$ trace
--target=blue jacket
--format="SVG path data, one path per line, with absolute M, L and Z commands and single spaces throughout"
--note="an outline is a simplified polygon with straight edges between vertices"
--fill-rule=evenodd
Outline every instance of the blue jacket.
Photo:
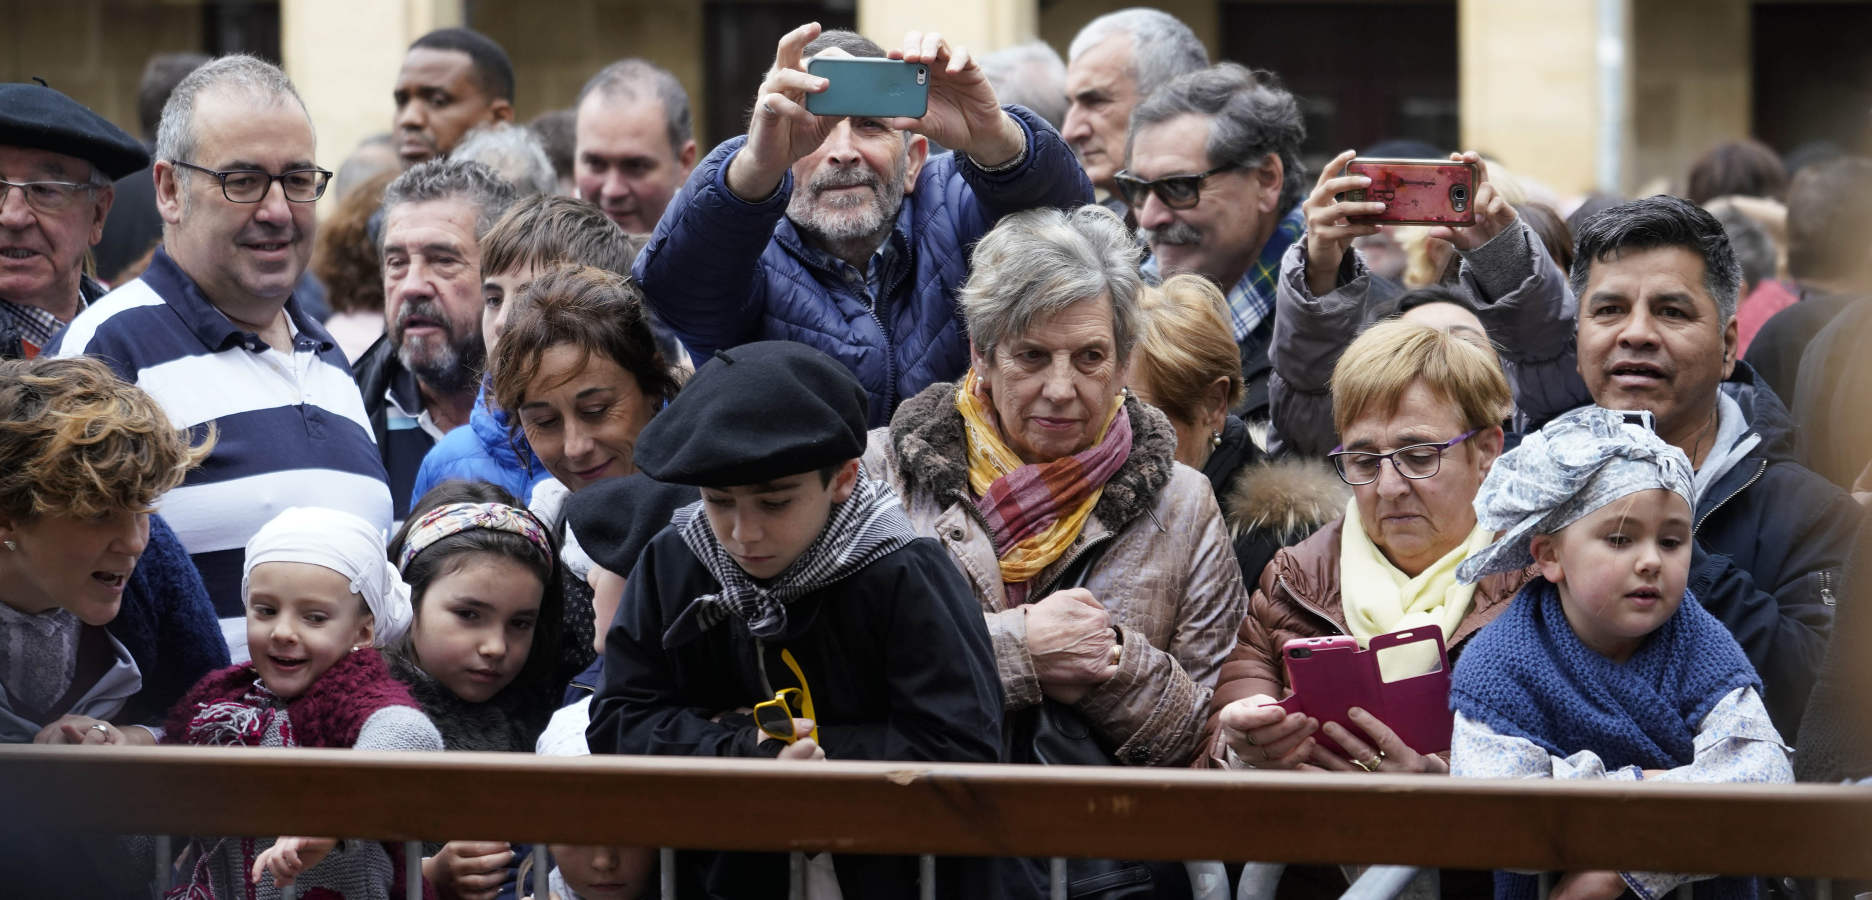
M 449 480 L 483 481 L 503 488 L 524 504 L 528 502 L 534 485 L 551 476 L 522 436 L 510 439 L 506 413 L 490 407 L 485 386 L 473 407 L 468 423 L 449 431 L 423 458 L 415 478 L 409 508 L 413 509 L 420 498 L 436 485 Z M 516 444 L 526 455 L 524 462 L 516 450 Z
M 658 316 L 677 333 L 699 364 L 716 351 L 756 340 L 793 339 L 822 350 L 850 368 L 870 395 L 869 426 L 884 427 L 899 402 L 935 382 L 956 380 L 967 368 L 968 342 L 955 294 L 967 276 L 971 246 L 1006 213 L 1041 207 L 1073 207 L 1092 202 L 1092 187 L 1066 144 L 1052 127 L 1020 106 L 1005 107 L 1027 134 L 1026 159 L 1007 173 L 987 174 L 959 153 L 934 156 L 926 163 L 898 213 L 891 266 L 881 273 L 882 297 L 874 299 L 863 275 L 807 247 L 785 212 L 794 186 L 790 172 L 772 197 L 755 203 L 743 202 L 725 186 L 725 170 L 746 137 L 731 138 L 705 157 L 665 213 L 632 272 Z
M 199 573 L 175 532 L 158 516 L 151 516 L 148 542 L 127 583 L 118 615 L 106 628 L 130 653 L 142 674 L 142 690 L 128 702 L 119 719 L 129 723 L 163 724 L 170 710 L 204 675 L 230 665 L 227 643 Z
M 1760 443 L 1699 498 L 1695 515 L 1696 544 L 1688 587 L 1733 634 L 1764 682 L 1764 704 L 1784 739 L 1793 739 L 1822 662 L 1832 628 L 1837 599 L 1845 591 L 1841 576 L 1860 521 L 1861 509 L 1844 491 L 1794 461 L 1794 425 L 1781 401 L 1748 363 L 1737 361 L 1733 374 L 1720 388 L 1737 402 Z

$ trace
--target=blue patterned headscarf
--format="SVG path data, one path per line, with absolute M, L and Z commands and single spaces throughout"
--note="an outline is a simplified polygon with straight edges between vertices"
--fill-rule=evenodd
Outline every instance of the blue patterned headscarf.
M 1622 412 L 1589 405 L 1562 415 L 1497 459 L 1473 502 L 1480 525 L 1502 533 L 1496 541 L 1459 565 L 1456 577 L 1467 584 L 1493 573 L 1527 568 L 1533 561 L 1529 544 L 1533 535 L 1553 533 L 1620 498 L 1640 491 L 1661 488 L 1676 492 L 1693 506 L 1693 470 L 1685 453 L 1667 443 L 1655 433 L 1650 412 Z

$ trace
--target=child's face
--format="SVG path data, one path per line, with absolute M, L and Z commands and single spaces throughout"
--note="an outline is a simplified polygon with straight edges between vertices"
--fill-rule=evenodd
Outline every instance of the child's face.
M 545 587 L 533 571 L 519 561 L 491 553 L 476 553 L 466 556 L 460 565 L 431 580 L 412 628 L 412 641 L 420 667 L 466 702 L 486 702 L 515 680 L 529 656 Z
M 785 570 L 815 541 L 827 523 L 832 507 L 850 497 L 856 485 L 857 461 L 849 461 L 827 485 L 818 472 L 809 472 L 755 485 L 701 489 L 706 516 L 714 535 L 742 569 L 756 579 L 771 579 Z
M 581 897 L 590 900 L 629 900 L 648 895 L 652 870 L 657 856 L 654 848 L 635 848 L 554 844 L 549 847 L 553 861 L 559 868 L 568 886 Z
M 374 621 L 361 596 L 350 591 L 348 577 L 322 566 L 295 562 L 269 562 L 256 565 L 249 574 L 246 621 L 249 650 L 261 683 L 283 700 L 296 699 L 328 669 L 356 647 L 371 646 Z
M 1683 597 L 1691 555 L 1691 510 L 1680 494 L 1655 488 L 1621 498 L 1572 523 L 1557 534 L 1536 536 L 1531 547 L 1543 577 L 1556 584 L 1569 625 L 1583 643 L 1607 657 L 1621 662 L 1637 650 L 1643 638 L 1673 616 Z

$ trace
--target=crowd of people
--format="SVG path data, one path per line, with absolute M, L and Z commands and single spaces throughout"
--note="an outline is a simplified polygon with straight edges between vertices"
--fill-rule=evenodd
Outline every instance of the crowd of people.
M 1684 195 L 1566 200 L 1492 159 L 1398 140 L 1305 170 L 1302 107 L 1274 73 L 1219 61 L 1172 15 L 1138 7 L 1094 19 L 1060 56 L 1041 43 L 979 58 L 932 32 L 891 45 L 807 23 L 780 38 L 742 134 L 701 153 L 680 82 L 642 59 L 605 66 L 560 111 L 515 123 L 513 66 L 487 35 L 450 27 L 414 42 L 395 81 L 392 127 L 328 171 L 299 93 L 280 68 L 250 56 L 159 58 L 148 69 L 141 140 L 43 84 L 0 84 L 0 740 L 12 743 L 305 747 L 1275 769 L 1470 777 L 1769 783 L 1872 778 L 1872 657 L 1862 505 L 1872 501 L 1872 440 L 1862 335 L 1872 323 L 1872 160 L 1841 153 L 1796 167 L 1753 141 L 1719 146 L 1689 170 Z M 188 897 L 401 896 L 403 847 L 331 836 L 191 837 L 158 862 L 154 842 L 41 833 L 0 850 L 0 884 L 49 895 L 144 896 L 152 866 L 168 866 Z M 663 874 L 654 848 L 513 845 L 464 837 L 425 846 L 419 874 L 437 897 L 495 898 L 547 865 L 554 897 L 643 897 L 667 874 L 686 897 L 782 896 L 791 877 L 784 855 L 681 851 Z M 1342 722 L 1290 709 L 1289 642 L 1432 632 L 1444 651 L 1378 655 L 1386 682 L 1447 670 L 1454 731 L 1434 753 L 1367 709 Z M 1381 226 L 1354 156 L 1443 158 L 1477 172 L 1473 225 Z M 928 67 L 929 108 L 921 118 L 813 115 L 810 58 L 893 58 Z M 820 853 L 806 860 L 809 896 L 911 896 L 920 875 L 915 858 Z M 1756 896 L 1763 883 L 1662 872 L 1562 872 L 1560 897 Z M 936 865 L 939 896 L 1043 896 L 1048 873 L 1030 860 L 954 859 Z M 1085 897 L 1130 869 L 1159 897 L 1191 890 L 1181 867 L 1075 859 L 1068 874 Z M 1526 874 L 1448 873 L 1446 895 L 1532 897 Z M 1342 870 L 1293 868 L 1282 894 L 1340 894 Z

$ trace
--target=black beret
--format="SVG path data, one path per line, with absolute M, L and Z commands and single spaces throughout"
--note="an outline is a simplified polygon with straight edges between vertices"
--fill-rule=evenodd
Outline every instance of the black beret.
M 150 166 L 150 156 L 140 142 L 96 113 L 56 90 L 33 83 L 0 83 L 0 145 L 34 148 L 63 154 L 85 160 L 114 180 Z
M 664 484 L 641 473 L 603 480 L 574 493 L 566 503 L 566 520 L 583 550 L 599 565 L 619 575 L 629 575 L 645 545 L 670 523 L 675 512 L 700 498 L 695 486 Z
M 762 483 L 817 470 L 860 457 L 866 448 L 867 394 L 847 368 L 815 349 L 789 340 L 750 343 L 718 353 L 695 373 L 672 402 L 653 418 L 641 434 L 635 449 L 635 464 L 656 479 L 667 482 L 717 488 Z

